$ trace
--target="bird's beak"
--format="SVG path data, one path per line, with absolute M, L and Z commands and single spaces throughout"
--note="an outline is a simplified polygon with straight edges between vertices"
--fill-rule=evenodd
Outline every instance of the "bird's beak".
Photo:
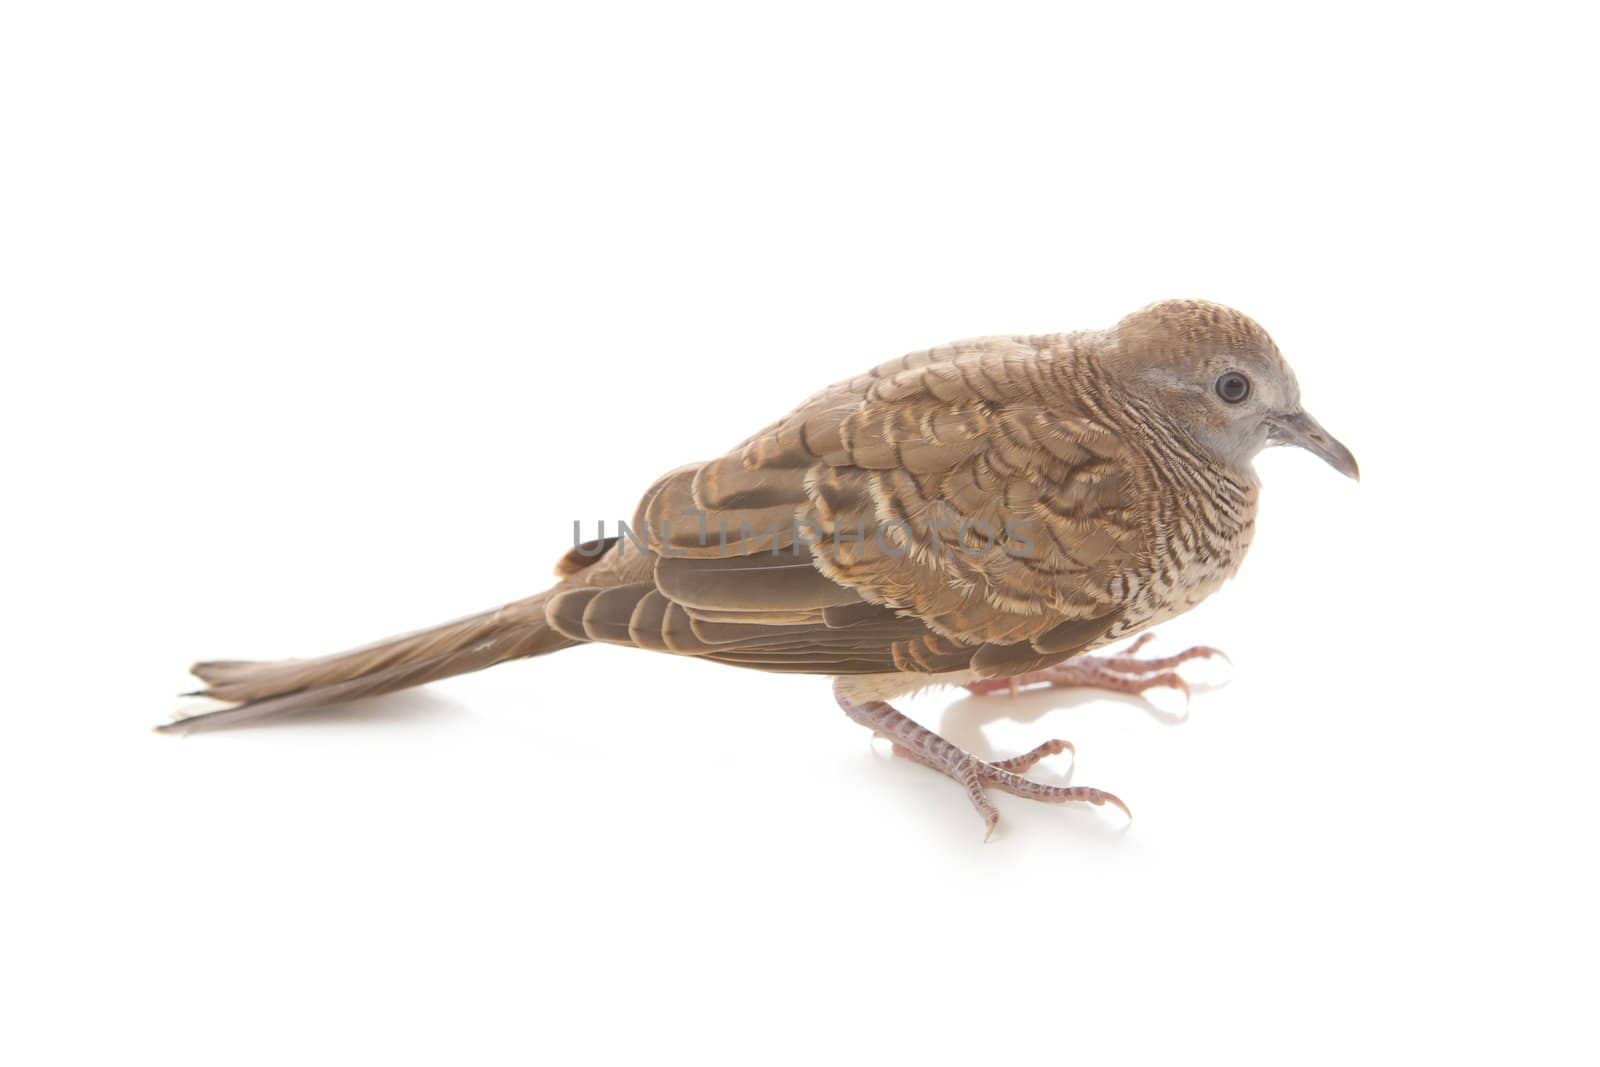
M 1338 471 L 1359 482 L 1360 474 L 1356 459 L 1346 447 L 1321 427 L 1317 421 L 1302 410 L 1283 416 L 1275 416 L 1269 420 L 1268 445 L 1291 445 L 1301 447 L 1322 458 Z

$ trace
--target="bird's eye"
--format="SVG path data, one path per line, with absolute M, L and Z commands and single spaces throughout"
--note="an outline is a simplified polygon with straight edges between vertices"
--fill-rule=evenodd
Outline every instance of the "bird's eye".
M 1249 380 L 1245 375 L 1235 371 L 1231 371 L 1222 375 L 1217 379 L 1215 388 L 1218 395 L 1221 399 L 1230 404 L 1237 404 L 1242 402 L 1250 395 L 1251 387 Z

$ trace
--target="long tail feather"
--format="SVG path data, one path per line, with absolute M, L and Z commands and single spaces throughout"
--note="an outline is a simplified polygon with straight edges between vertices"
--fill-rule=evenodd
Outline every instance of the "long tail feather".
M 544 608 L 549 592 L 492 611 L 342 653 L 312 659 L 259 662 L 224 660 L 196 663 L 190 670 L 207 685 L 193 695 L 228 702 L 230 706 L 185 715 L 156 729 L 173 733 L 209 729 L 390 692 L 481 669 L 504 661 L 548 653 L 580 643 L 555 631 L 546 623 Z

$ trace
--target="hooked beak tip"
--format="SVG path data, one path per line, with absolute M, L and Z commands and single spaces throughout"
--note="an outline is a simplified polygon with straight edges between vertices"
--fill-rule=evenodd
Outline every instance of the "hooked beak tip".
M 1350 450 L 1320 426 L 1315 419 L 1303 411 L 1272 420 L 1269 435 L 1269 443 L 1301 447 L 1320 457 L 1336 470 L 1355 481 L 1360 482 L 1359 464 Z

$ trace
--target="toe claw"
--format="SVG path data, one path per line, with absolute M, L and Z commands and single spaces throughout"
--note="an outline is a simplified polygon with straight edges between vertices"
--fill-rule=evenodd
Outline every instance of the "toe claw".
M 1169 687 L 1178 690 L 1184 695 L 1186 711 L 1192 703 L 1193 691 L 1187 681 L 1175 673 L 1168 672 L 1159 676 L 1156 680 Z
M 1113 794 L 1102 791 L 1097 791 L 1099 796 L 1092 801 L 1096 806 L 1109 803 L 1122 810 L 1126 817 L 1131 821 L 1132 817 L 1131 811 L 1121 799 Z

